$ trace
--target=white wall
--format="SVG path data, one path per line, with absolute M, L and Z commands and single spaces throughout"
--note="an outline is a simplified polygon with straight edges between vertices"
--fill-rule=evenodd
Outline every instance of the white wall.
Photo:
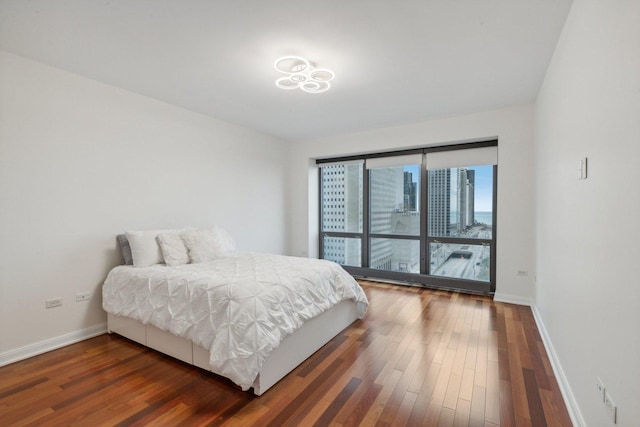
M 582 1 L 574 3 L 539 95 L 535 111 L 537 231 L 536 235 L 537 283 L 535 304 L 571 390 L 570 400 L 576 407 L 581 424 L 592 426 L 613 426 L 595 391 L 596 376 L 600 377 L 618 405 L 618 426 L 637 426 L 640 421 L 640 283 L 638 268 L 640 261 L 640 179 L 638 164 L 640 157 L 640 4 L 637 0 Z M 588 180 L 579 181 L 577 173 L 580 157 L 588 157 Z
M 521 106 L 460 117 L 433 120 L 419 123 L 304 142 L 292 145 L 291 190 L 291 211 L 296 213 L 291 219 L 291 250 L 294 255 L 318 256 L 318 191 L 317 172 L 314 159 L 319 158 L 426 146 L 499 137 L 497 252 L 496 296 L 500 299 L 529 304 L 533 295 L 532 275 L 525 277 L 515 276 L 518 270 L 532 271 L 533 236 L 533 146 L 533 106 Z
M 56 337 L 69 337 L 87 329 L 97 331 L 106 319 L 101 303 L 100 288 L 108 270 L 121 261 L 114 235 L 129 229 L 169 228 L 183 226 L 206 227 L 216 224 L 226 227 L 236 239 L 240 250 L 287 253 L 287 230 L 289 144 L 277 139 L 106 85 L 0 51 L 0 364 L 56 342 Z M 45 299 L 63 297 L 63 307 L 45 310 Z M 75 303 L 75 293 L 90 291 L 93 297 L 90 302 Z

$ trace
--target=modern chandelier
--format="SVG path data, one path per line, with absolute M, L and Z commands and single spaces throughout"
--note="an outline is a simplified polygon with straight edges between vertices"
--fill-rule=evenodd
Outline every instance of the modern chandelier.
M 276 86 L 282 89 L 289 90 L 298 88 L 307 93 L 319 93 L 326 92 L 330 87 L 330 81 L 334 79 L 334 74 L 331 70 L 324 68 L 314 68 L 309 61 L 304 58 L 296 56 L 286 56 L 280 58 L 275 61 L 274 66 L 276 70 L 286 75 L 286 76 L 278 78 L 275 82 Z

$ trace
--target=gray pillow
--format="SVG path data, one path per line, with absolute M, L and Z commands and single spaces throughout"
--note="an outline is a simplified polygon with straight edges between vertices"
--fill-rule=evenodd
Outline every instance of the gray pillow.
M 133 259 L 130 244 L 125 234 L 118 234 L 117 239 L 123 259 L 124 259 L 125 265 L 133 265 Z

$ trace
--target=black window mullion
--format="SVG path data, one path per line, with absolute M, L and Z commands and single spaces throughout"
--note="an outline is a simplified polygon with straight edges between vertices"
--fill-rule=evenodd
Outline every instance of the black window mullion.
M 362 267 L 367 268 L 369 267 L 370 260 L 369 251 L 369 183 L 369 174 L 366 165 L 366 160 L 363 169 L 363 236 L 361 244 L 362 244 L 361 263 Z
M 319 239 L 318 243 L 319 247 L 319 258 L 324 260 L 324 246 L 323 241 L 324 237 L 323 232 L 323 183 L 322 168 L 318 166 L 318 175 L 319 207 Z
M 350 232 L 346 232 L 332 231 L 324 232 L 324 231 L 320 233 L 324 238 L 324 236 L 331 237 L 335 237 L 354 238 L 362 238 L 363 234 L 362 233 Z
M 422 190 L 420 196 L 421 196 L 420 207 L 421 211 L 420 222 L 420 274 L 425 275 L 429 272 L 427 269 L 430 264 L 430 254 L 427 248 L 427 235 L 428 213 L 427 209 L 428 193 L 428 189 L 426 161 L 426 150 L 423 150 L 422 154 L 421 175 L 421 186 Z
M 422 236 L 410 235 L 391 234 L 369 233 L 368 237 L 371 238 L 383 238 L 388 239 L 409 240 L 420 240 Z
M 492 243 L 492 239 L 479 239 L 469 238 L 447 237 L 427 237 L 427 243 L 442 243 L 459 244 L 482 245 L 487 245 Z
M 492 217 L 492 230 L 490 252 L 491 259 L 490 268 L 490 292 L 495 292 L 496 280 L 496 269 L 497 247 L 496 249 L 497 241 L 497 193 L 498 169 L 497 165 L 493 165 L 493 191 L 492 210 L 493 208 Z

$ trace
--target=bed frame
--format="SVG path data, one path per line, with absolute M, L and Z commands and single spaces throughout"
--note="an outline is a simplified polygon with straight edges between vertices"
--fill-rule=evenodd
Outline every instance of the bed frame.
M 264 362 L 260 372 L 253 384 L 254 394 L 260 396 L 267 390 L 357 319 L 356 302 L 348 300 L 339 303 L 329 310 L 308 321 L 292 334 L 286 337 Z M 107 327 L 109 333 L 115 333 L 153 349 L 200 368 L 212 371 L 209 362 L 209 351 L 193 343 L 187 339 L 176 336 L 151 325 L 145 325 L 139 321 L 129 318 L 108 314 Z

